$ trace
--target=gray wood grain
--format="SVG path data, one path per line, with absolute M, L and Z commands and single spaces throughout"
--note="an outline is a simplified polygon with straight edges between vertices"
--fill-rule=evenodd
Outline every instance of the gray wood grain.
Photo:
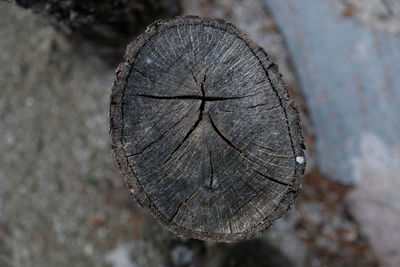
M 126 61 L 119 66 L 111 97 L 110 122 L 113 153 L 132 193 L 139 203 L 150 210 L 153 215 L 169 229 L 185 237 L 223 241 L 250 238 L 260 233 L 290 208 L 297 196 L 305 166 L 301 133 L 297 111 L 288 96 L 287 91 L 275 64 L 271 63 L 263 49 L 250 40 L 233 25 L 223 21 L 189 16 L 154 23 L 126 49 Z

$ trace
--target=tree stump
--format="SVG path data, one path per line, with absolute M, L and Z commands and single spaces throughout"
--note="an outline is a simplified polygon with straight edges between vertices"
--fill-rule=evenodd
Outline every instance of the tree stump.
M 227 241 L 251 238 L 261 233 L 292 206 L 298 193 L 305 166 L 305 162 L 299 117 L 276 66 L 271 62 L 263 49 L 250 40 L 233 25 L 224 21 L 188 16 L 155 22 L 127 48 L 124 63 L 120 64 L 112 91 L 110 114 L 110 130 L 112 137 L 112 150 L 132 194 L 141 205 L 149 210 L 166 227 L 181 236 L 206 240 Z

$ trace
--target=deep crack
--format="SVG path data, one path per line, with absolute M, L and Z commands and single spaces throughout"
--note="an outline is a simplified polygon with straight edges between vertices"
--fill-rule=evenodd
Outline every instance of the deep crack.
M 263 166 L 251 159 L 248 155 L 235 145 L 226 137 L 222 134 L 220 130 L 218 129 L 213 121 L 209 115 L 209 119 L 212 127 L 218 136 L 220 136 L 222 140 L 226 142 L 229 146 L 236 150 L 242 157 L 248 160 L 256 165 L 263 167 L 265 166 Z M 281 185 L 285 186 L 289 186 L 290 184 L 285 183 L 275 179 L 275 178 L 270 177 L 263 174 L 259 172 L 254 170 L 255 172 L 272 181 Z
M 170 96 L 156 95 L 136 94 L 134 96 L 144 97 L 148 98 L 157 99 L 164 99 L 168 100 L 181 99 L 191 99 L 195 100 L 214 101 L 219 101 L 232 100 L 241 99 L 243 98 L 255 96 L 255 94 L 251 95 L 240 96 L 230 97 L 221 97 L 205 96 L 204 89 L 203 87 L 202 90 L 202 95 L 182 95 Z
M 204 87 L 205 77 L 203 81 L 201 84 L 200 89 L 202 94 L 200 98 L 197 99 L 201 99 L 201 103 L 199 109 L 199 117 L 187 133 L 181 143 L 178 144 L 178 145 L 167 160 L 166 162 L 170 159 L 175 152 L 182 146 L 192 133 L 198 126 L 202 120 L 203 118 L 203 113 L 205 108 L 205 104 L 206 100 Z M 149 97 L 153 97 L 155 96 L 151 96 Z M 168 98 L 166 99 L 170 99 L 172 98 Z M 193 96 L 192 98 L 189 99 L 193 99 Z

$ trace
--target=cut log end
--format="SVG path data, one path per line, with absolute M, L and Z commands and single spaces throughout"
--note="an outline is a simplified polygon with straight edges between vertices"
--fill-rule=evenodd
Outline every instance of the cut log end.
M 275 65 L 271 63 L 264 50 L 250 40 L 232 24 L 222 21 L 189 16 L 155 22 L 127 48 L 125 62 L 119 66 L 111 97 L 110 122 L 113 153 L 135 199 L 169 229 L 181 236 L 216 241 L 231 241 L 251 238 L 260 234 L 291 207 L 297 196 L 305 166 L 305 160 L 299 119 L 297 111 L 289 98 L 287 90 Z

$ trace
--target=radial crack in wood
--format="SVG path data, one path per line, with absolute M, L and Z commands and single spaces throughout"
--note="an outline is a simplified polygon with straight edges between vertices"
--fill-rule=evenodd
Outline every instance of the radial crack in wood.
M 169 229 L 182 236 L 207 240 L 228 241 L 251 238 L 260 234 L 292 206 L 297 196 L 305 166 L 304 161 L 295 161 L 300 157 L 304 159 L 303 144 L 298 113 L 288 96 L 287 90 L 275 65 L 271 63 L 266 53 L 233 25 L 224 21 L 189 16 L 156 22 L 127 47 L 124 63 L 119 66 L 111 97 L 110 118 L 110 129 L 114 156 L 136 200 Z

